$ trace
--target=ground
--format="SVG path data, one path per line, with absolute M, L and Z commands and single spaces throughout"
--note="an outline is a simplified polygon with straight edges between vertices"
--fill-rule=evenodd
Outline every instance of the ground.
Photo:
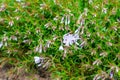
M 4 67 L 0 68 L 0 80 L 50 80 L 50 78 L 48 77 L 42 78 L 42 76 L 41 78 L 39 74 L 35 73 L 31 74 L 33 73 L 27 73 L 23 71 L 25 70 L 21 69 L 20 68 L 20 73 L 18 74 L 16 74 L 12 72 L 14 68 L 8 68 L 10 69 L 6 68 L 2 68 Z

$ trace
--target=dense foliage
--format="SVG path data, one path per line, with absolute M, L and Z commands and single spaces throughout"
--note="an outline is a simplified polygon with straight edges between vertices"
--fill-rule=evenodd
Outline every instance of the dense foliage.
M 31 71 L 35 71 L 34 68 L 35 63 L 34 62 L 34 56 L 40 56 L 44 57 L 48 59 L 50 63 L 49 71 L 51 72 L 51 78 L 57 80 L 55 79 L 62 80 L 96 80 L 108 78 L 114 78 L 118 80 L 120 79 L 120 22 L 120 0 L 15 0 L 0 0 L 0 62 L 2 66 L 5 63 L 9 63 L 16 67 L 15 69 L 22 67 L 27 68 L 28 72 Z M 79 34 L 80 39 L 77 41 L 78 45 L 74 44 L 67 46 L 64 45 L 63 40 L 63 36 L 68 33 L 73 34 L 78 28 Z M 64 47 L 59 50 L 59 48 L 61 45 Z

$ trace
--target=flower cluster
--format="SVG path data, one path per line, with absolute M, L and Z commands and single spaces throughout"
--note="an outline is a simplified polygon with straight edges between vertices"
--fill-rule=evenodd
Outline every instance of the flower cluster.
M 61 44 L 65 44 L 63 45 L 65 46 L 70 46 L 74 44 L 78 45 L 80 44 L 76 41 L 80 40 L 79 33 L 79 27 L 75 32 L 74 34 L 68 33 L 64 35 L 63 36 L 63 40 Z M 62 45 L 59 47 L 59 50 L 64 50 L 62 46 Z

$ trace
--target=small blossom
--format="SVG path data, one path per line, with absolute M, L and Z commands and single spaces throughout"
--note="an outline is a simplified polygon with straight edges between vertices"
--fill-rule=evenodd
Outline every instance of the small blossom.
M 66 45 L 64 46 L 69 46 L 73 44 L 79 45 L 80 44 L 76 41 L 80 40 L 79 33 L 80 28 L 79 28 L 73 33 L 75 34 L 68 33 L 64 35 L 63 36 L 63 43 Z M 84 42 L 80 45 L 82 46 L 84 43 Z
M 42 64 L 38 64 L 38 67 L 42 66 Z
M 70 23 L 70 16 L 69 14 L 67 18 L 68 20 L 67 24 L 69 25 Z
M 63 16 L 60 23 L 64 23 L 64 16 Z
M 55 18 L 52 19 L 55 21 L 59 20 L 55 17 Z
M 116 66 L 116 72 L 119 72 L 119 67 Z
M 59 37 L 55 36 L 53 37 L 53 41 L 54 41 Z
M 93 80 L 97 80 L 101 79 L 101 76 L 97 74 L 93 79 Z
M 80 24 L 83 14 L 79 14 L 81 15 L 78 17 L 78 19 L 76 23 L 79 24 Z
M 46 46 L 48 49 L 50 47 L 51 41 L 47 41 Z
M 21 0 L 16 0 L 17 2 L 21 2 Z
M 89 4 L 90 4 L 94 1 L 91 0 L 89 0 Z
M 108 54 L 106 52 L 102 52 L 101 54 L 100 52 L 100 56 L 106 57 Z
M 92 50 L 91 53 L 91 55 L 95 55 L 96 54 L 96 50 Z
M 65 21 L 65 25 L 69 25 L 70 23 L 70 15 L 66 15 L 65 18 L 66 16 Z
M 108 74 L 105 72 L 103 71 L 101 72 L 94 77 L 93 80 L 106 80 L 107 77 L 108 79 Z
M 44 63 L 42 67 L 45 69 L 46 68 L 47 69 L 50 65 L 50 60 L 48 60 L 48 61 Z
M 49 60 L 46 58 L 36 56 L 34 57 L 35 65 L 36 63 L 39 69 L 41 67 L 43 69 L 47 69 L 50 65 L 50 60 Z
M 15 19 L 18 20 L 21 18 L 18 16 L 16 16 Z
M 55 18 L 52 19 L 55 21 L 59 20 L 55 17 Z
M 45 26 L 47 28 L 51 26 L 53 24 L 49 22 L 43 26 Z
M 83 41 L 80 45 L 81 49 L 85 44 L 85 41 Z
M 106 14 L 107 12 L 107 8 L 103 8 L 102 11 L 102 12 Z
M 97 17 L 97 14 L 95 13 L 92 14 L 94 15 L 92 16 Z
M 9 24 L 11 26 L 13 26 L 14 22 L 12 21 L 10 21 Z
M 114 74 L 113 69 L 110 73 L 110 78 L 113 78 Z
M 24 42 L 22 43 L 26 43 L 30 45 L 31 41 L 32 40 L 27 39 L 22 41 Z
M 96 9 L 99 9 L 99 5 L 93 7 Z
M 102 63 L 101 60 L 98 59 L 94 61 L 93 64 L 93 65 L 97 65 L 97 66 L 101 64 Z
M 56 17 L 52 19 L 55 21 L 57 21 L 59 17 L 60 16 L 56 16 Z
M 0 49 L 3 45 L 3 42 L 0 42 Z
M 46 8 L 47 5 L 45 4 L 40 4 L 40 9 L 42 9 Z
M 113 26 L 112 29 L 116 31 L 118 30 L 116 26 Z M 120 20 L 119 21 L 120 23 Z
M 80 28 L 79 26 L 78 30 L 77 28 L 74 33 L 77 34 L 79 34 Z
M 3 40 L 3 42 L 6 42 L 8 39 L 8 37 L 4 35 Z
M 34 60 L 36 64 L 40 63 L 40 57 L 36 56 L 35 55 Z
M 84 17 L 83 19 L 84 14 L 87 15 L 87 12 L 86 14 L 84 13 L 80 14 L 80 15 L 76 23 L 81 25 L 82 26 L 83 26 L 85 22 Z
M 64 42 L 65 46 L 69 46 L 76 42 L 77 42 L 78 39 L 81 39 L 77 36 L 79 35 L 75 35 L 73 34 L 68 33 L 64 35 L 63 38 L 63 44 Z
M 112 65 L 111 70 L 116 70 L 114 71 L 119 72 L 119 67 L 117 66 L 113 66 Z
M 0 7 L 0 12 L 5 10 L 6 7 L 5 4 L 2 4 Z
M 11 36 L 11 40 L 13 40 L 17 41 L 17 37 L 15 36 Z
M 40 28 L 37 28 L 36 31 L 36 33 L 39 33 L 40 32 Z
M 58 0 L 53 0 L 55 4 L 58 4 Z
M 42 64 L 44 62 L 44 58 L 42 57 L 35 56 L 34 59 L 35 63 L 38 64 L 39 67 L 41 63 Z
M 41 44 L 35 48 L 35 52 L 43 53 L 42 52 L 42 44 Z
M 59 48 L 59 50 L 64 50 L 63 46 L 61 45 Z
M 25 3 L 21 3 L 22 8 L 24 8 L 28 6 L 29 5 Z
M 62 59 L 64 59 L 67 55 L 66 56 L 67 50 L 65 47 Z
M 114 45 L 110 42 L 106 42 L 108 46 L 111 46 Z

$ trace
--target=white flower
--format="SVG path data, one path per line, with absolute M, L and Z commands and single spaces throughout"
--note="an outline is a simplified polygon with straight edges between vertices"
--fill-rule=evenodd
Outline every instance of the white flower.
M 52 19 L 55 21 L 57 21 L 59 17 L 60 16 L 56 16 L 56 17 Z
M 3 42 L 0 42 L 0 49 L 3 45 Z
M 83 26 L 85 22 L 83 15 L 84 17 L 84 15 L 87 16 L 87 8 L 84 10 L 85 12 L 81 14 L 80 15 L 77 21 L 77 24 L 81 24 L 79 25 Z
M 67 17 L 66 15 L 66 17 L 65 21 L 65 25 L 67 25 L 67 20 L 68 22 Z
M 94 80 L 98 80 L 102 77 L 101 76 L 97 74 L 93 79 Z
M 17 2 L 21 2 L 21 0 L 16 0 Z
M 110 73 L 110 78 L 113 78 L 114 72 L 112 70 Z
M 15 19 L 18 20 L 21 18 L 18 16 L 16 16 Z
M 5 4 L 2 4 L 0 7 L 0 12 L 5 10 L 5 6 L 6 8 Z
M 70 15 L 65 15 L 65 25 L 69 25 L 70 23 Z
M 113 66 L 112 65 L 111 70 L 116 70 L 114 71 L 119 72 L 119 67 L 117 66 Z
M 91 0 L 89 0 L 89 4 L 90 4 L 94 1 Z
M 42 9 L 46 8 L 47 5 L 44 3 L 45 4 L 40 4 L 40 9 Z
M 38 67 L 39 67 L 43 66 L 45 58 L 36 56 L 34 57 L 35 65 L 36 63 Z
M 68 33 L 64 35 L 63 38 L 63 42 L 65 45 L 66 46 L 72 45 L 74 40 L 73 34 Z
M 38 64 L 38 67 L 42 66 L 42 64 Z
M 111 70 L 116 70 L 114 71 L 119 72 L 119 67 L 117 66 L 113 66 L 112 65 Z
M 51 26 L 53 24 L 49 22 L 44 25 L 46 28 L 47 28 Z
M 36 56 L 35 55 L 34 60 L 36 64 L 40 63 L 40 57 Z
M 85 44 L 85 41 L 83 41 L 80 45 L 81 49 Z
M 13 40 L 17 41 L 17 37 L 13 35 L 9 38 L 12 40 Z
M 63 38 L 63 44 L 64 42 L 65 46 L 69 46 L 73 44 L 73 43 L 77 43 L 77 40 L 80 39 L 78 34 L 72 34 L 68 33 L 64 35 Z
M 108 55 L 107 52 L 104 52 L 100 53 L 100 56 L 106 57 Z
M 8 39 L 9 38 L 5 35 L 4 34 L 3 41 L 4 42 L 6 42 Z
M 35 52 L 43 53 L 42 52 L 42 44 L 41 44 L 35 48 Z
M 80 25 L 79 27 L 73 34 L 69 33 L 68 33 L 64 35 L 63 34 L 63 39 L 62 44 L 64 44 L 66 46 L 70 46 L 74 44 L 81 47 L 81 48 L 87 43 L 84 41 L 83 40 L 81 44 L 78 43 L 78 40 L 82 39 L 79 37 L 80 29 Z M 62 46 L 61 47 L 60 45 L 59 50 L 64 50 Z M 82 27 L 82 34 L 84 32 Z
M 64 15 L 61 20 L 61 23 L 64 23 Z
M 73 44 L 79 45 L 79 43 L 77 42 L 80 38 L 79 35 L 80 27 L 72 34 L 68 33 L 64 35 L 63 36 L 63 44 L 64 42 L 65 46 L 69 46 Z M 59 49 L 62 49 L 61 45 Z
M 102 11 L 102 12 L 106 14 L 107 12 L 107 8 L 103 8 Z
M 93 7 L 96 9 L 100 8 L 99 7 L 99 5 Z
M 70 15 L 68 15 L 67 19 L 68 17 L 68 21 L 67 23 L 69 26 L 70 22 Z
M 59 50 L 64 50 L 63 46 L 61 45 L 59 48 Z
M 119 67 L 116 66 L 116 72 L 119 72 Z
M 46 46 L 48 49 L 50 47 L 51 41 L 47 41 Z
M 34 60 L 36 64 L 41 63 L 45 62 L 44 61 L 44 59 L 45 58 L 36 56 L 35 55 Z
M 97 65 L 97 66 L 101 64 L 102 62 L 102 61 L 98 59 L 94 61 L 93 64 L 93 65 Z
M 10 21 L 9 24 L 11 26 L 13 26 L 14 22 L 12 21 Z

